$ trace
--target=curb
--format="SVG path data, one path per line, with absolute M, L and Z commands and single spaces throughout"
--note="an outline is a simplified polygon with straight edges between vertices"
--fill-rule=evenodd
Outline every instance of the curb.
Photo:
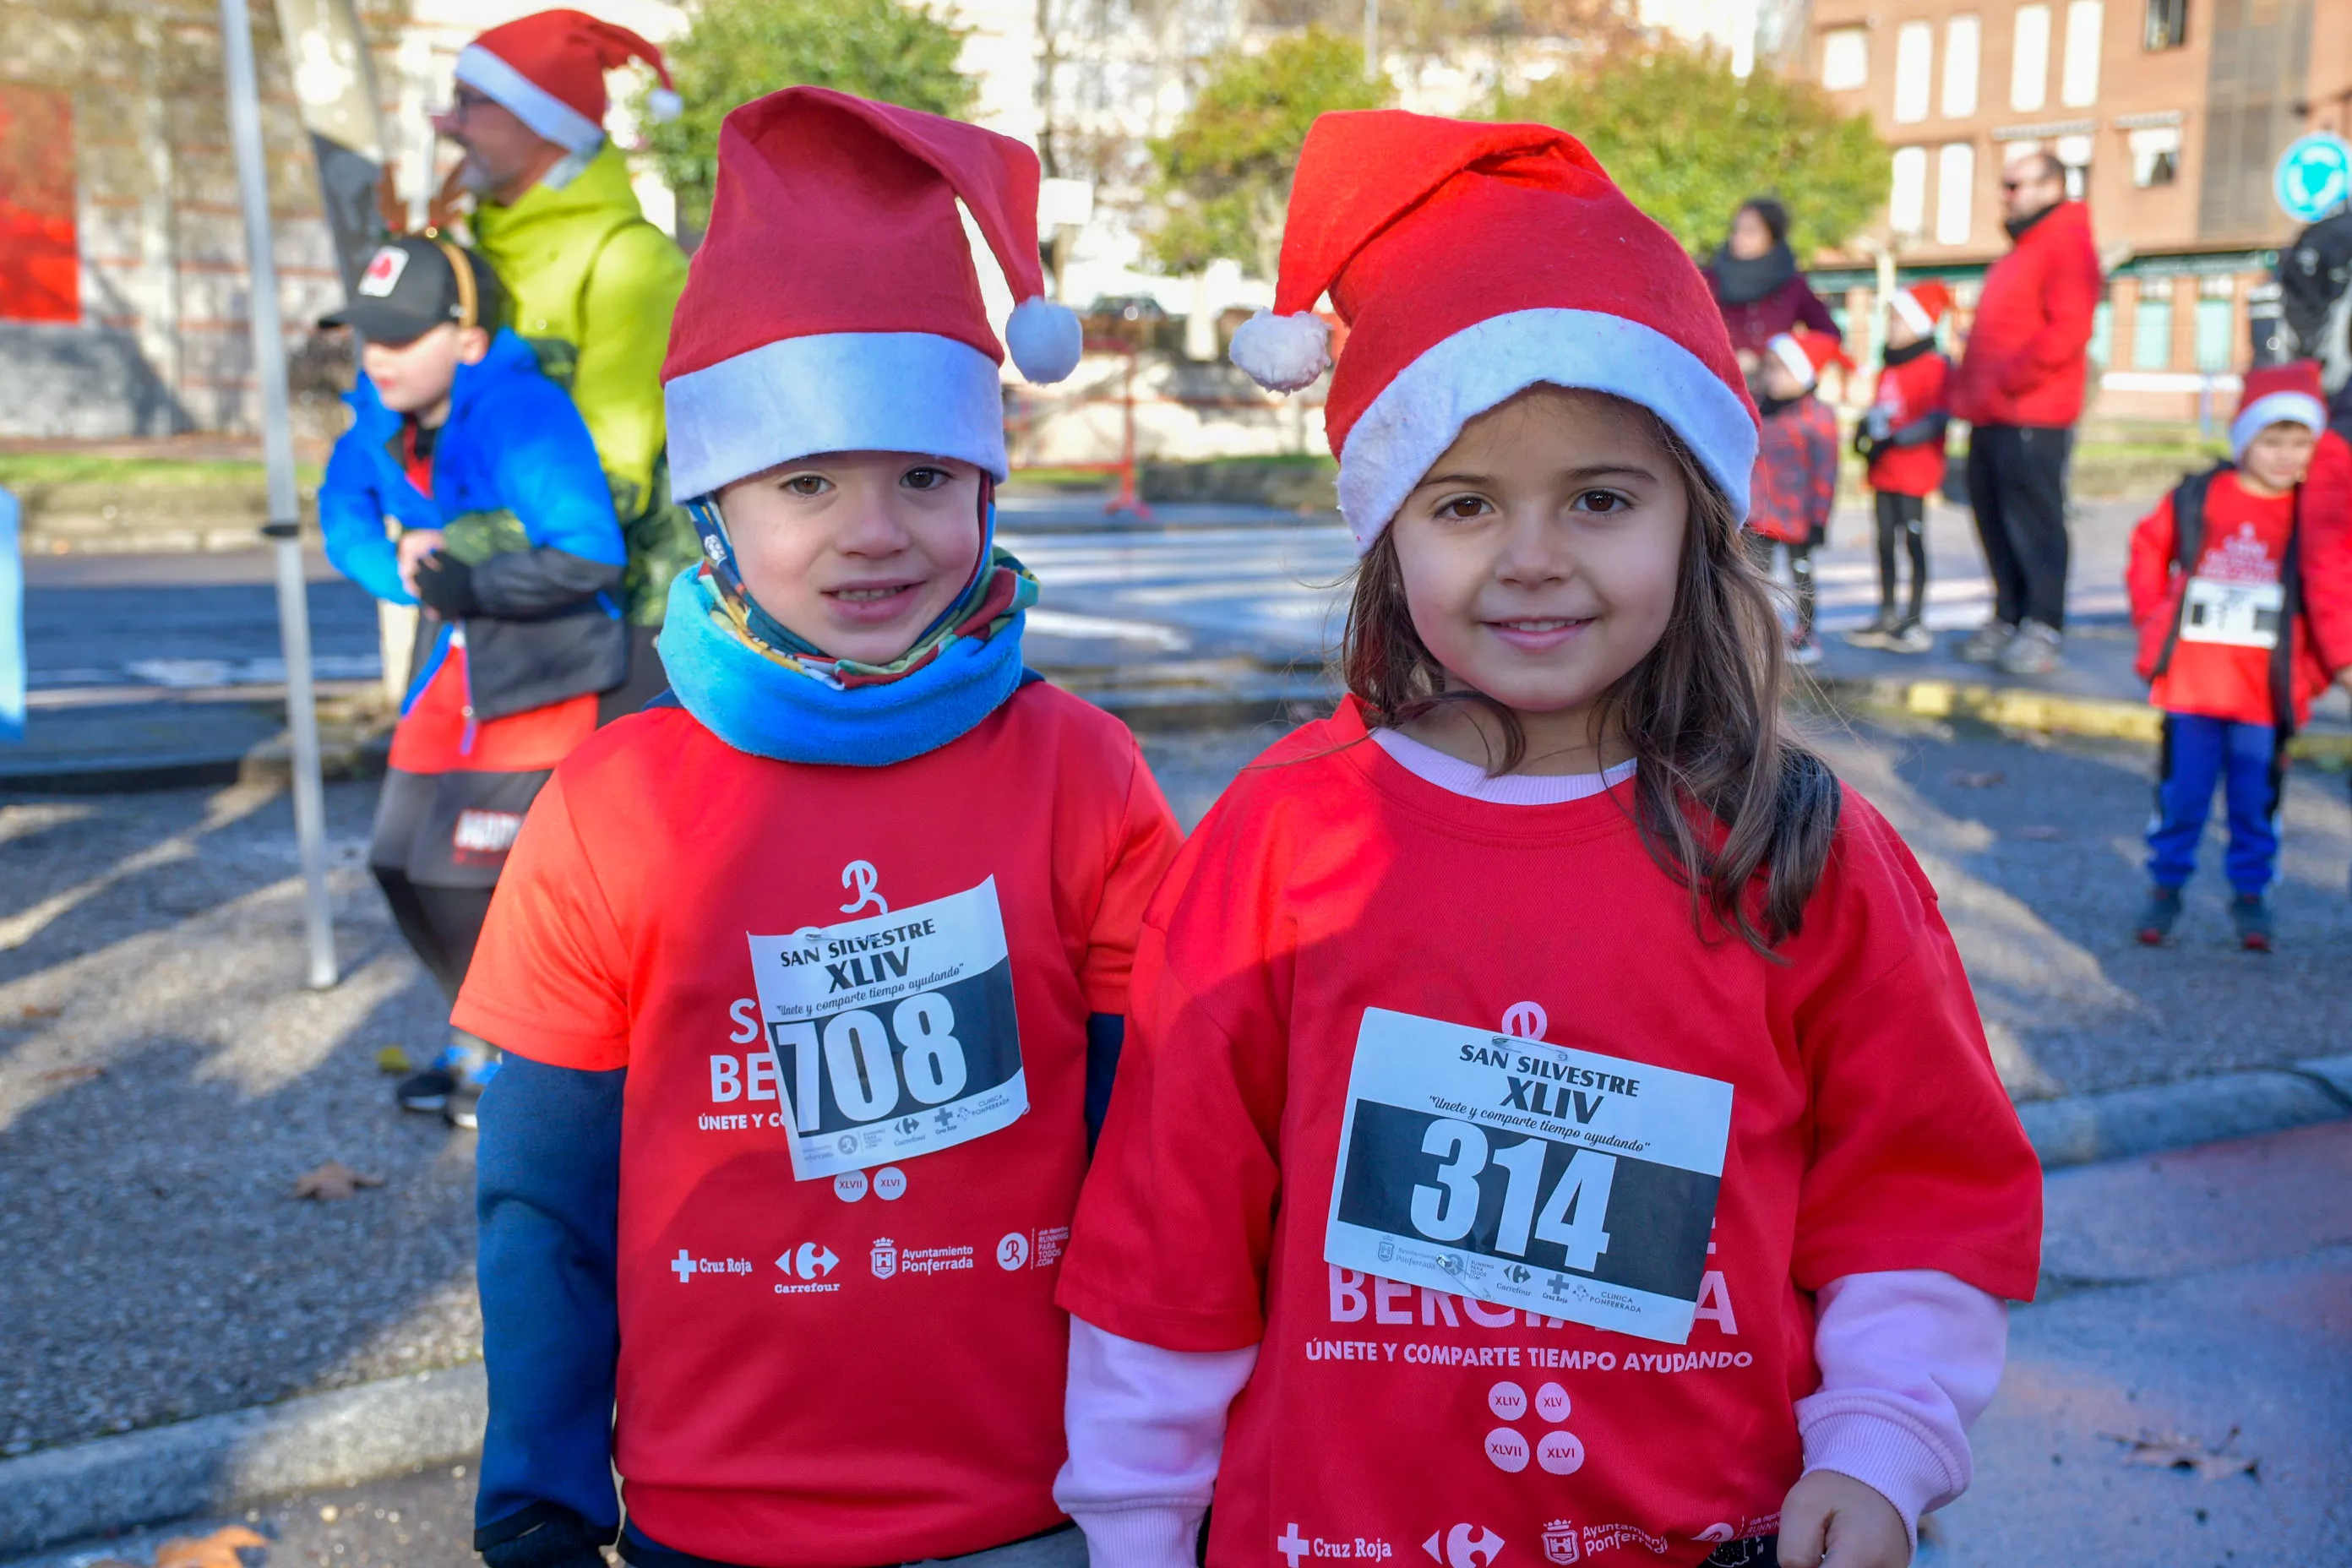
M 2174 1083 L 2021 1103 L 2018 1114 L 2046 1171 L 2255 1135 L 2352 1116 L 2352 1054 L 2297 1062 L 2292 1069 L 2247 1070 L 2181 1080 Z
M 1819 677 L 1813 685 L 1832 703 L 1931 719 L 1964 719 L 2002 728 L 2155 743 L 2161 740 L 2162 713 L 2144 701 L 2061 695 L 2027 688 L 1928 678 Z M 2305 731 L 2290 742 L 2290 755 L 2329 768 L 2352 768 L 2352 732 L 2331 729 Z
M 479 1449 L 487 1418 L 487 1384 L 482 1363 L 404 1376 L 74 1445 L 0 1462 L 0 1554 L 14 1555 L 81 1537 L 222 1510 L 263 1497 L 299 1490 L 352 1485 L 429 1464 L 469 1458 Z

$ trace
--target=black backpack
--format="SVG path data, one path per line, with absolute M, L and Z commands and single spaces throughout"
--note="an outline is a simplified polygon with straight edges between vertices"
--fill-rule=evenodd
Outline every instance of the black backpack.
M 2281 358 L 2317 360 L 2333 416 L 2341 416 L 2352 402 L 2347 389 L 2352 385 L 2352 211 L 2345 211 L 2308 226 L 2280 256 L 2278 270 Z
M 2294 627 L 2301 614 L 2299 550 L 2304 488 L 2298 484 L 2293 495 L 2294 516 L 2281 566 L 2282 604 L 2275 644 L 2271 653 L 2269 687 L 2281 754 L 2295 728 L 2293 700 Z M 2170 494 L 2176 531 L 2173 561 L 2185 581 L 2181 602 L 2152 673 L 2159 677 L 2168 670 L 2189 610 L 2185 582 L 2204 555 L 2206 498 L 2213 479 L 2236 466 L 2226 458 L 2202 473 L 2186 476 Z

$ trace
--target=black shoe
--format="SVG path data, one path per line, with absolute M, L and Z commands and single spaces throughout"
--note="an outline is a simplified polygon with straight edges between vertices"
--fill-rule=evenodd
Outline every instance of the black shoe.
M 403 1110 L 426 1113 L 443 1111 L 457 1081 L 455 1072 L 437 1063 L 402 1079 L 395 1089 L 395 1101 Z
M 2242 895 L 2233 898 L 2231 908 L 2232 921 L 2241 946 L 2247 951 L 2267 952 L 2273 949 L 2273 932 L 2271 914 L 2261 894 Z
M 2182 900 L 2180 890 L 2158 886 L 2151 889 L 2147 901 L 2135 927 L 2135 936 L 2141 944 L 2152 946 L 2160 945 L 2168 938 L 2181 912 Z
M 470 1131 L 478 1130 L 478 1108 L 484 1090 L 499 1070 L 503 1058 L 492 1048 L 487 1056 L 476 1056 L 465 1065 L 442 1110 L 445 1121 L 453 1128 Z

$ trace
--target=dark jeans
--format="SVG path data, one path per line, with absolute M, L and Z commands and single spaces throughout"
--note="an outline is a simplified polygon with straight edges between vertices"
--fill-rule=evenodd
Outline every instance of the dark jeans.
M 2029 619 L 2063 629 L 2069 553 L 2063 489 L 2073 433 L 2070 428 L 1984 425 L 1974 427 L 1967 458 L 1968 486 L 1980 540 L 1994 584 L 1996 619 L 2010 626 Z
M 1906 551 L 1910 568 L 1910 589 L 1906 619 L 1916 621 L 1922 617 L 1927 574 L 1924 531 L 1925 499 L 1921 497 L 1878 490 L 1874 497 L 1881 611 L 1892 615 L 1897 599 L 1897 548 Z
M 374 823 L 368 860 L 402 933 L 445 993 L 454 1000 L 466 973 L 514 830 L 550 773 L 458 773 L 426 774 L 394 770 L 386 774 Z

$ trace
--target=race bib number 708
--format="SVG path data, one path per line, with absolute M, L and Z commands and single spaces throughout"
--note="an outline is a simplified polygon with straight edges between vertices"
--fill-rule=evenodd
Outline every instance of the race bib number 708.
M 1367 1009 L 1353 1059 L 1325 1247 L 1327 1262 L 1391 1279 L 1675 1344 L 1686 1343 L 1705 1269 L 1732 1108 L 1732 1086 L 1716 1079 L 1382 1009 Z
M 971 889 L 920 905 L 786 935 L 749 937 L 761 1021 L 790 1110 L 794 1176 L 803 1182 L 929 1153 L 999 1131 L 1028 1110 L 1008 952 L 993 878 Z

